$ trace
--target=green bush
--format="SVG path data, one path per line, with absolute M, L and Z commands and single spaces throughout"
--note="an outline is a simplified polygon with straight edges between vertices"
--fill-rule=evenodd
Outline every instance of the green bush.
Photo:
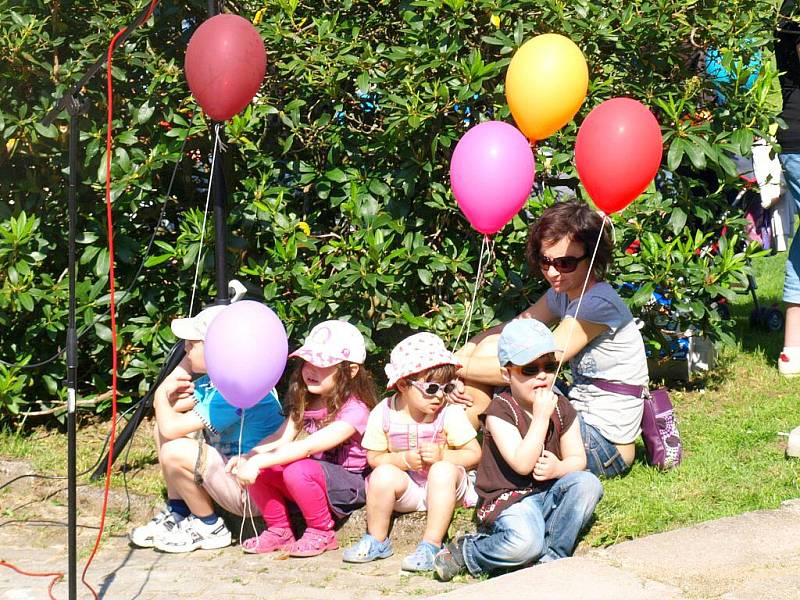
M 730 325 L 711 306 L 743 281 L 753 249 L 740 243 L 743 220 L 725 198 L 738 184 L 730 153 L 747 154 L 754 136 L 767 137 L 776 112 L 770 101 L 775 69 L 765 60 L 755 86 L 743 89 L 752 53 L 768 49 L 776 15 L 773 0 L 714 2 L 665 0 L 540 2 L 473 0 L 262 2 L 243 0 L 227 6 L 256 22 L 268 50 L 268 72 L 264 86 L 249 108 L 226 124 L 224 163 L 230 197 L 228 271 L 262 289 L 264 300 L 280 314 L 295 344 L 319 320 L 334 316 L 352 319 L 369 336 L 372 366 L 379 366 L 393 343 L 412 329 L 430 329 L 454 342 L 471 293 L 481 240 L 457 210 L 448 184 L 449 155 L 469 125 L 490 118 L 510 120 L 503 93 L 504 71 L 516 47 L 534 35 L 551 31 L 566 34 L 584 50 L 590 70 L 590 93 L 575 121 L 536 148 L 538 192 L 519 216 L 494 238 L 493 262 L 472 321 L 473 332 L 507 318 L 537 298 L 543 286 L 523 262 L 527 222 L 555 199 L 557 179 L 575 177 L 572 153 L 578 125 L 591 108 L 609 97 L 628 95 L 649 104 L 662 126 L 666 154 L 660 181 L 614 221 L 619 258 L 611 280 L 620 283 L 656 346 L 659 328 L 668 321 L 683 329 L 690 324 L 714 340 L 724 340 Z M 118 288 L 133 288 L 119 308 L 122 395 L 133 399 L 143 392 L 173 339 L 168 321 L 188 311 L 195 262 L 202 259 L 199 299 L 213 298 L 213 227 L 209 220 L 202 249 L 200 239 L 211 140 L 210 127 L 188 93 L 181 66 L 190 31 L 205 18 L 206 2 L 161 1 L 153 18 L 114 54 L 115 85 L 113 190 Z M 0 103 L 0 231 L 0 348 L 7 363 L 36 362 L 63 347 L 66 312 L 66 118 L 47 128 L 39 122 L 56 100 L 105 49 L 111 35 L 143 7 L 144 3 L 55 3 L 27 0 L 0 12 L 0 78 L 5 92 Z M 87 85 L 88 114 L 82 121 L 78 294 L 79 326 L 88 330 L 80 342 L 80 394 L 91 397 L 109 386 L 108 270 L 103 199 L 105 112 L 103 75 Z M 3 369 L 0 410 L 16 411 L 63 402 L 63 360 L 35 370 Z M 708 45 L 720 49 L 723 64 L 740 78 L 723 88 L 728 103 L 717 105 L 711 83 L 698 70 L 694 58 Z M 672 300 L 669 310 L 651 301 L 653 290 Z M 175 164 L 179 171 L 171 197 L 164 197 Z M 143 256 L 154 227 L 157 236 L 152 253 Z M 624 252 L 639 239 L 639 253 Z

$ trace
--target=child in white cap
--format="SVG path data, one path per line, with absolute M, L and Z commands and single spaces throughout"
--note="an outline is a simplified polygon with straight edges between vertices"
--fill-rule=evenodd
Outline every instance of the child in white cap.
M 214 549 L 230 545 L 231 533 L 215 511 L 214 503 L 237 515 L 244 515 L 245 497 L 235 478 L 224 471 L 226 462 L 241 451 L 246 452 L 279 429 L 283 419 L 280 404 L 274 389 L 254 406 L 244 411 L 228 403 L 205 375 L 204 342 L 209 325 L 226 306 L 219 305 L 207 308 L 191 318 L 174 319 L 170 326 L 175 336 L 184 340 L 186 354 L 182 361 L 157 389 L 154 398 L 158 455 L 167 490 L 167 507 L 148 523 L 130 531 L 130 541 L 137 547 L 153 547 L 164 552 L 181 553 L 198 549 Z
M 366 453 L 361 444 L 370 410 L 376 404 L 376 391 L 370 374 L 363 366 L 366 356 L 365 341 L 360 331 L 352 324 L 339 320 L 329 320 L 314 326 L 301 348 L 289 355 L 300 359 L 291 377 L 286 398 L 288 416 L 279 440 L 254 448 L 248 455 L 230 461 L 228 468 L 248 490 L 268 527 L 258 536 L 245 540 L 242 545 L 246 553 L 286 552 L 289 556 L 310 557 L 339 547 L 334 527 L 336 517 L 344 517 L 363 505 L 365 500 Z M 289 502 L 297 505 L 307 525 L 301 538 L 296 539 L 289 518 Z
M 519 318 L 504 326 L 498 342 L 498 355 L 504 379 L 510 384 L 510 390 L 495 395 L 481 418 L 484 427 L 483 454 L 478 468 L 476 485 L 480 501 L 476 514 L 481 525 L 478 533 L 460 537 L 448 544 L 435 558 L 435 570 L 440 579 L 448 581 L 460 572 L 467 571 L 473 575 L 492 574 L 538 561 L 545 562 L 572 555 L 581 531 L 588 523 L 604 491 L 599 479 L 586 469 L 586 457 L 576 412 L 567 399 L 551 392 L 558 364 L 554 353 L 558 351 L 553 333 L 536 319 Z
M 427 522 L 424 534 L 414 553 L 404 558 L 402 568 L 407 571 L 431 571 L 436 553 L 440 550 L 457 502 L 463 503 L 471 484 L 465 470 L 474 467 L 480 458 L 481 450 L 474 430 L 461 406 L 446 403 L 447 397 L 455 390 L 458 361 L 437 335 L 421 332 L 403 340 L 392 350 L 390 362 L 385 368 L 388 379 L 388 388 L 396 393 L 382 402 L 371 412 L 362 443 L 367 450 L 367 458 L 373 470 L 368 480 L 367 497 L 367 533 L 353 546 L 344 551 L 343 561 L 361 563 L 388 557 L 394 552 L 387 534 L 392 512 L 404 513 L 427 510 Z

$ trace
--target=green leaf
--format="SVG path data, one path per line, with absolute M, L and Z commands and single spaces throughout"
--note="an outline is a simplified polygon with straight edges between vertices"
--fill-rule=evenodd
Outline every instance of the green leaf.
M 147 122 L 152 116 L 154 112 L 155 108 L 151 106 L 148 99 L 136 112 L 136 122 L 139 124 L 143 124 Z
M 685 149 L 685 142 L 680 138 L 675 138 L 672 143 L 668 152 L 667 159 L 667 166 L 671 171 L 675 171 L 679 166 L 682 160 Z
M 326 178 L 337 183 L 343 183 L 348 180 L 347 176 L 340 168 L 335 168 L 330 170 L 325 173 Z

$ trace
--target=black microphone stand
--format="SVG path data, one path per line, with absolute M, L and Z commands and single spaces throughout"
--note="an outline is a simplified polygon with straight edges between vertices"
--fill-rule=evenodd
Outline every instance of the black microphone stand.
M 229 283 L 227 279 L 226 265 L 227 211 L 227 191 L 223 166 L 223 139 L 220 133 L 220 146 L 213 170 L 209 175 L 209 185 L 213 185 L 214 199 L 215 248 L 215 262 L 217 295 L 214 304 L 225 305 L 230 303 Z M 132 438 L 142 421 L 151 409 L 155 391 L 164 379 L 180 362 L 185 354 L 180 340 L 171 350 L 161 371 L 155 379 L 148 392 L 140 401 L 136 410 L 115 441 L 112 457 L 112 464 Z M 92 475 L 90 480 L 96 480 L 104 475 L 108 454 L 106 454 Z M 208 18 L 216 15 L 216 0 L 208 0 Z M 212 145 L 216 142 L 212 138 Z
M 217 296 L 214 304 L 221 305 L 226 305 L 230 303 L 226 266 L 227 229 L 226 225 L 227 215 L 226 207 L 227 201 L 227 189 L 223 171 L 224 139 L 222 135 L 222 123 L 220 123 L 219 149 L 220 154 L 214 164 L 214 168 L 209 179 L 209 185 L 213 185 L 214 199 L 215 247 L 215 260 Z M 208 17 L 211 18 L 217 14 L 216 0 L 208 0 Z
M 69 290 L 67 339 L 66 343 L 67 369 L 66 383 L 68 395 L 67 406 L 68 461 L 68 596 L 70 600 L 77 599 L 77 584 L 76 563 L 77 555 L 76 532 L 76 412 L 77 386 L 77 353 L 76 304 L 75 290 L 76 280 L 75 246 L 77 211 L 78 162 L 78 141 L 80 137 L 79 117 L 88 109 L 88 103 L 81 100 L 81 90 L 96 73 L 105 65 L 107 58 L 105 53 L 90 67 L 79 81 L 71 87 L 42 120 L 44 126 L 49 127 L 65 109 L 69 116 L 69 138 L 68 237 L 68 286 Z M 124 43 L 134 30 L 146 20 L 150 8 L 148 4 L 142 11 L 128 26 L 126 30 L 117 40 L 115 48 Z

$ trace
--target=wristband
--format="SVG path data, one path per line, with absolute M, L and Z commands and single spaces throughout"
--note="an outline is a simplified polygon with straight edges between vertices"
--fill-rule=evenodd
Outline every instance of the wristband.
M 408 462 L 406 458 L 406 452 L 408 451 L 403 451 L 401 457 L 402 455 L 403 462 L 405 465 L 408 471 L 412 471 L 414 470 Z

